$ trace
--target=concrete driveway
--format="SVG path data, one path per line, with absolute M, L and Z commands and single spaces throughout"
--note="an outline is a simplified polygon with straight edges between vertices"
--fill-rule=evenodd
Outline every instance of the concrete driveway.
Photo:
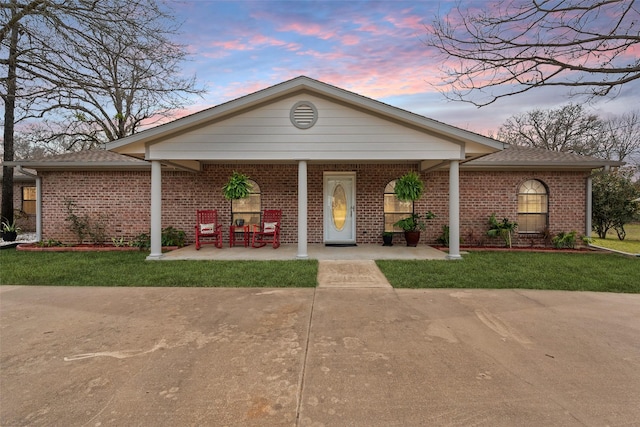
M 640 419 L 640 295 L 542 291 L 343 289 L 246 289 L 22 287 L 0 286 L 1 327 L 0 332 L 0 426 L 41 425 L 88 426 L 308 426 L 547 425 L 562 426 L 637 425 Z

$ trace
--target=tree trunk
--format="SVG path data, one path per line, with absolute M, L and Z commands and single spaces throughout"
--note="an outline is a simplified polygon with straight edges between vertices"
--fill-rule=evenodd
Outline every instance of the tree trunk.
M 16 82 L 16 63 L 18 32 L 18 24 L 16 23 L 11 29 L 7 78 L 7 94 L 3 97 L 5 105 L 4 124 L 4 162 L 14 161 L 14 130 L 15 112 Z M 3 162 L 2 199 L 2 207 L 0 215 L 8 222 L 12 223 L 14 218 L 13 187 L 14 180 L 13 173 L 13 167 L 8 167 Z M 13 8 L 12 15 L 16 13 L 15 8 Z

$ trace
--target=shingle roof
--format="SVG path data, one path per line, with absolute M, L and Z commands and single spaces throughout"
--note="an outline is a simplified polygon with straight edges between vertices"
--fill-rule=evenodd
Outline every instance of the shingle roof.
M 20 165 L 26 168 L 39 169 L 43 170 L 50 169 L 84 169 L 88 168 L 95 169 L 146 169 L 150 168 L 150 163 L 143 160 L 109 151 L 103 150 L 89 150 L 37 158 L 35 159 L 7 162 L 8 165 Z
M 505 149 L 468 162 L 463 165 L 466 167 L 476 167 L 481 168 L 500 167 L 516 167 L 531 166 L 552 168 L 555 167 L 581 167 L 585 168 L 600 167 L 607 165 L 612 166 L 621 166 L 623 162 L 612 161 L 589 156 L 584 156 L 573 153 L 554 151 L 538 148 L 509 145 Z

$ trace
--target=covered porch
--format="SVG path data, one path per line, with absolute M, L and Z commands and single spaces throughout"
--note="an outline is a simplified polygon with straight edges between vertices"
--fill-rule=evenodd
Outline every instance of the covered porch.
M 396 245 L 389 247 L 373 244 L 360 244 L 356 246 L 337 247 L 320 244 L 309 244 L 307 247 L 308 259 L 323 260 L 381 260 L 385 259 L 408 260 L 442 260 L 447 259 L 447 253 L 426 245 L 419 245 L 415 247 L 409 247 L 402 245 Z M 298 246 L 294 244 L 283 244 L 277 250 L 268 246 L 263 248 L 237 247 L 219 249 L 210 244 L 196 251 L 194 244 L 163 254 L 162 260 L 252 260 L 265 261 L 298 259 Z

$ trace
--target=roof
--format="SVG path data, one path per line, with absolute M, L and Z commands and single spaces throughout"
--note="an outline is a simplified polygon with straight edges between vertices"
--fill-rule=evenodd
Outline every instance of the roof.
M 551 169 L 572 168 L 587 169 L 598 168 L 606 166 L 622 166 L 625 162 L 614 161 L 588 156 L 579 155 L 574 153 L 555 151 L 539 148 L 527 147 L 512 145 L 508 145 L 505 149 L 499 152 L 493 153 L 465 163 L 463 167 L 469 169 L 521 168 L 526 167 L 534 167 L 537 169 Z
M 10 166 L 22 166 L 28 168 L 40 170 L 63 169 L 80 169 L 127 170 L 150 169 L 150 163 L 146 161 L 105 150 L 89 150 L 85 151 L 74 152 L 28 160 L 22 160 L 5 163 Z
M 145 155 L 147 146 L 168 137 L 217 121 L 282 98 L 304 92 L 320 96 L 350 107 L 430 133 L 454 141 L 472 146 L 485 147 L 483 154 L 489 151 L 495 151 L 503 149 L 504 144 L 499 141 L 422 116 L 305 76 L 300 76 L 295 78 L 222 104 L 201 111 L 107 144 L 107 149 L 138 156 Z
M 556 169 L 567 168 L 590 169 L 606 166 L 622 166 L 624 162 L 606 160 L 588 156 L 583 156 L 572 153 L 553 151 L 542 149 L 509 145 L 506 149 L 465 163 L 461 166 L 466 169 L 495 169 L 533 167 L 537 169 Z M 76 152 L 30 160 L 7 162 L 7 164 L 20 165 L 26 168 L 42 170 L 75 169 L 85 170 L 90 169 L 119 170 L 150 169 L 149 162 L 113 152 L 102 150 L 92 150 Z

